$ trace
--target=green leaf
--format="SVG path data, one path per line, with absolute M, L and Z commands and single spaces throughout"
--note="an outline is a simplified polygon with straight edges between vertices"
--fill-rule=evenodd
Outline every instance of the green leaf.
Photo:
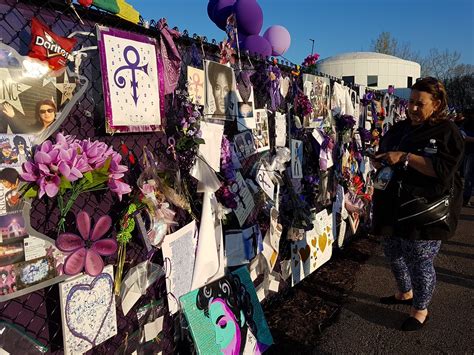
M 33 198 L 37 197 L 38 193 L 38 186 L 34 186 L 29 189 L 28 189 L 24 195 L 25 198 Z
M 86 180 L 91 183 L 93 182 L 93 177 L 91 171 L 84 173 L 83 175 Z
M 61 180 L 59 188 L 60 187 L 62 189 L 68 189 L 72 188 L 72 185 L 70 181 L 68 180 L 63 176 L 61 176 Z
M 194 141 L 196 144 L 205 144 L 205 140 L 201 138 L 195 138 Z

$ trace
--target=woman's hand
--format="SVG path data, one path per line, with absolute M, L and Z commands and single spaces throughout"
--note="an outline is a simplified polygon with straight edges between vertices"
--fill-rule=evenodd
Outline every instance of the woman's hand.
M 15 115 L 13 108 L 10 104 L 5 102 L 6 103 L 3 103 L 2 113 L 10 119 L 14 117 Z
M 377 155 L 376 157 L 378 160 L 382 160 L 386 162 L 390 165 L 392 165 L 397 164 L 403 162 L 404 159 L 407 153 L 406 152 L 396 151 L 391 151 L 389 152 Z

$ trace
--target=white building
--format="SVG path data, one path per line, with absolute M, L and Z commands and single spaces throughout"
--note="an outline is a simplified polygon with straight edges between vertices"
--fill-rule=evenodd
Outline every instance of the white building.
M 390 84 L 397 88 L 409 88 L 420 76 L 421 67 L 418 63 L 398 58 L 394 56 L 372 52 L 353 52 L 351 53 L 346 53 L 327 58 L 317 62 L 317 70 L 328 75 L 340 78 L 346 83 L 353 83 L 366 86 L 378 90 L 387 89 Z

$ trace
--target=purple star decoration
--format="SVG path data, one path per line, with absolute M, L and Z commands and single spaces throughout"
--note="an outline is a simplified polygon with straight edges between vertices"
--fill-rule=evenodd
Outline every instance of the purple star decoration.
M 67 232 L 60 234 L 56 241 L 56 247 L 60 250 L 69 254 L 65 260 L 64 265 L 64 273 L 67 275 L 75 275 L 81 272 L 85 268 L 86 273 L 92 276 L 96 276 L 100 274 L 105 266 L 101 256 L 109 256 L 115 253 L 117 249 L 117 244 L 116 240 L 112 238 L 102 239 L 110 228 L 112 224 L 112 219 L 109 215 L 102 216 L 98 219 L 91 233 L 91 220 L 89 214 L 84 211 L 80 211 L 76 216 L 76 226 L 80 236 L 76 234 Z

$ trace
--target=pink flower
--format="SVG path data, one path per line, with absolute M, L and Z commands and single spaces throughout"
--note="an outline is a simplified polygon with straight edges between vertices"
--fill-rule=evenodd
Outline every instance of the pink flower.
M 131 187 L 127 184 L 117 179 L 109 179 L 108 184 L 108 186 L 112 192 L 115 192 L 118 196 L 119 200 L 121 201 L 122 197 L 122 195 L 127 194 L 131 192 Z
M 81 272 L 85 268 L 86 273 L 92 276 L 96 276 L 100 274 L 105 266 L 101 256 L 108 256 L 114 254 L 117 249 L 117 242 L 114 238 L 101 239 L 111 227 L 112 221 L 111 216 L 101 216 L 97 221 L 91 233 L 91 222 L 89 214 L 84 211 L 80 211 L 76 216 L 76 226 L 81 236 L 73 233 L 64 233 L 60 234 L 56 241 L 56 247 L 60 250 L 64 252 L 70 253 L 65 260 L 63 268 L 66 275 L 75 275 Z

